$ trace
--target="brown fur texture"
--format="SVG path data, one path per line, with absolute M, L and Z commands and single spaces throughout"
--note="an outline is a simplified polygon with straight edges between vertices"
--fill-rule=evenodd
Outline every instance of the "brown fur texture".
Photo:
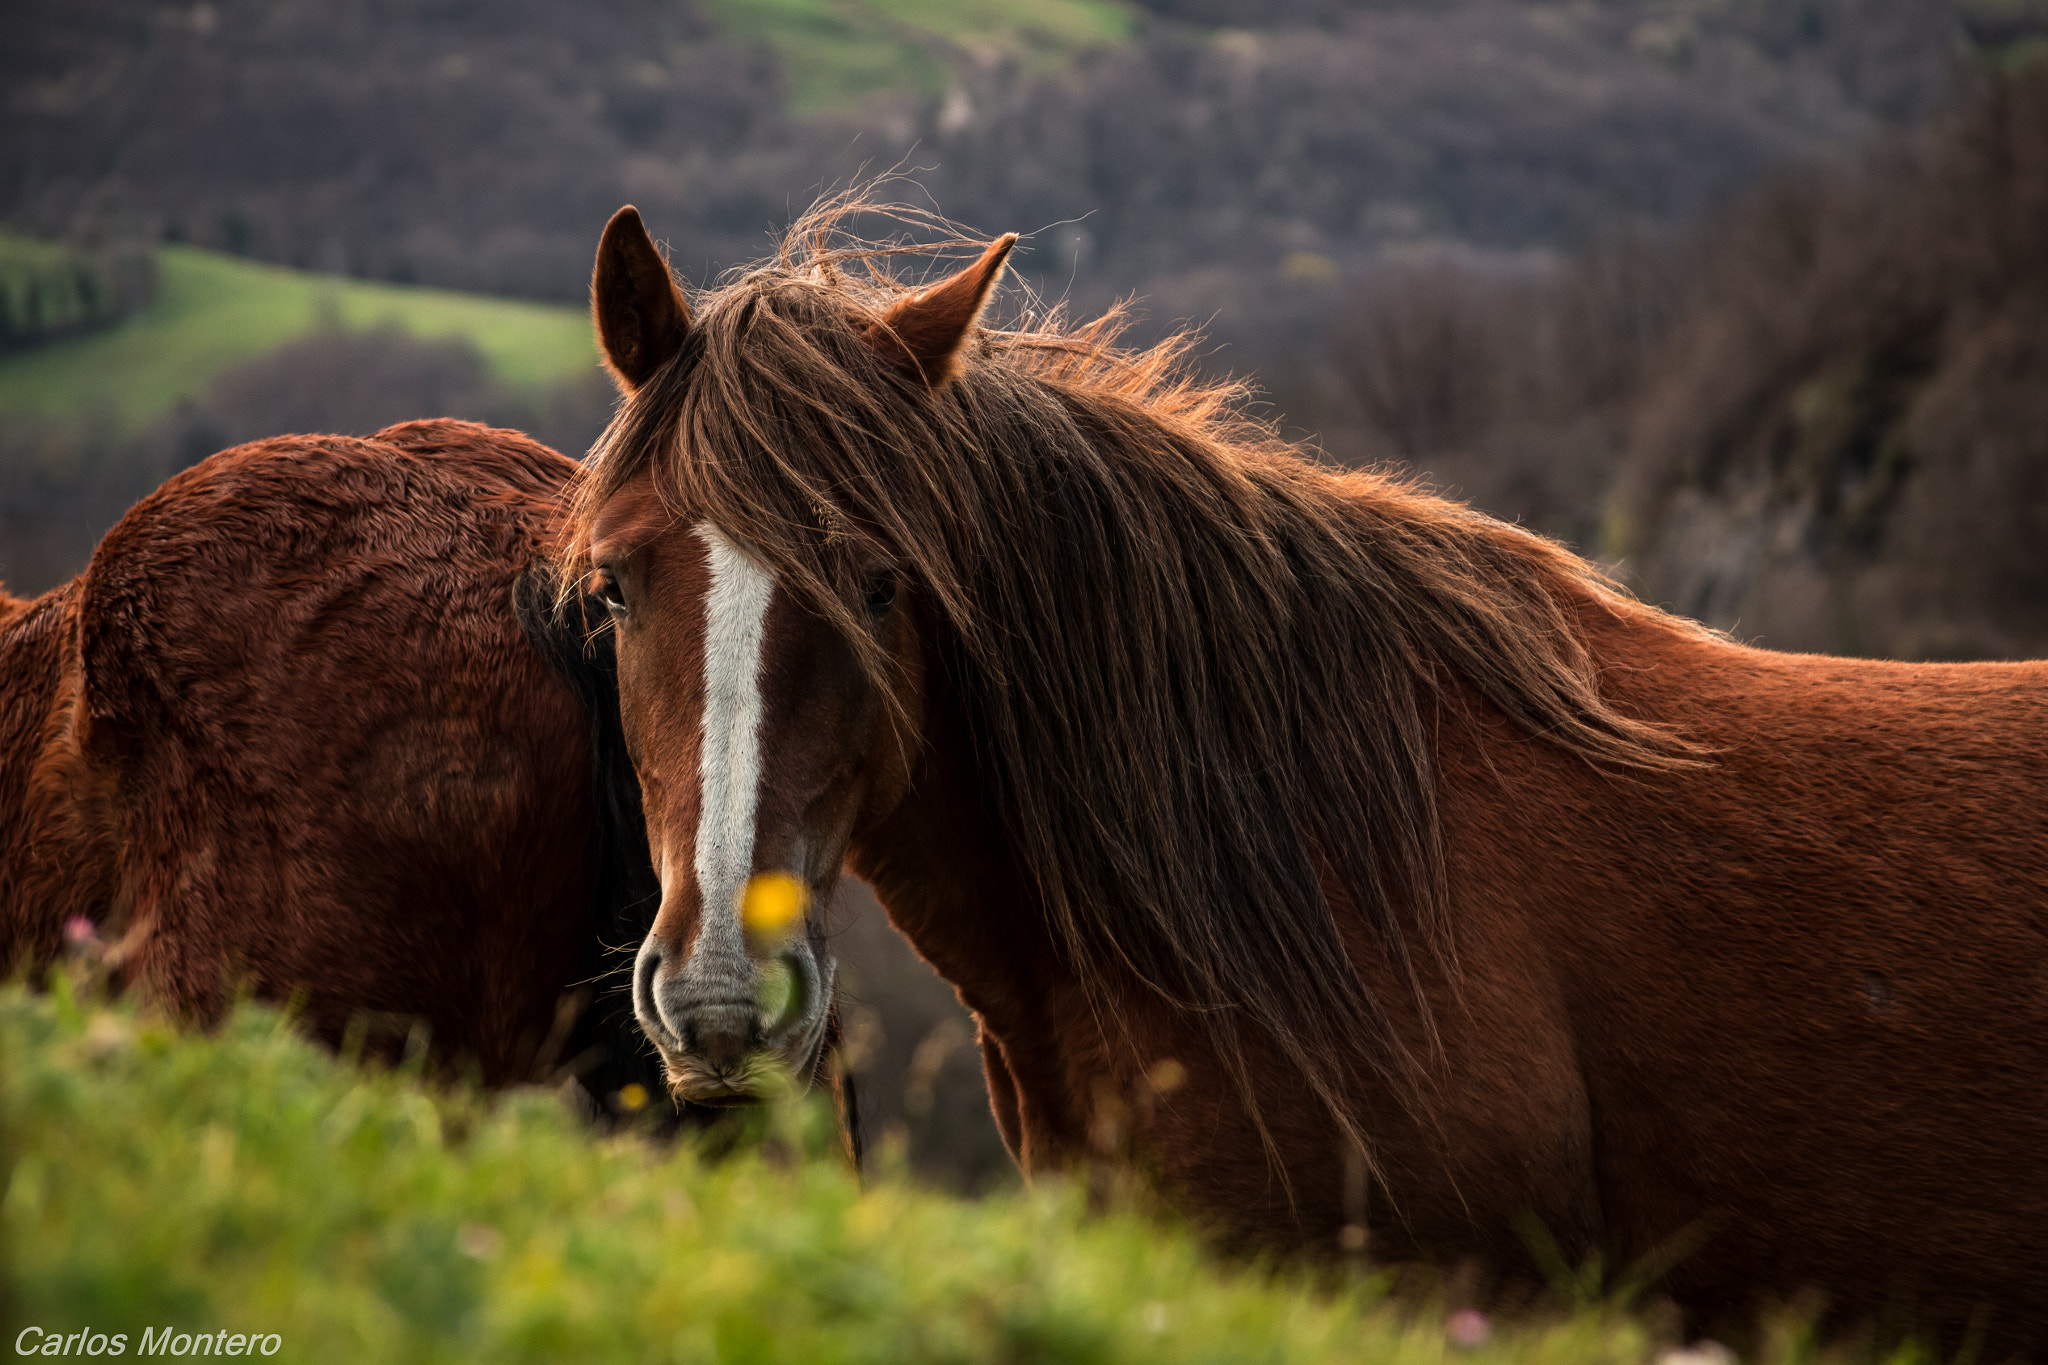
M 1952 1331 L 1977 1318 L 2002 1350 L 2048 1334 L 2048 886 L 2042 666 L 1911 667 L 1761 653 L 1639 605 L 1561 547 L 1379 475 L 1322 469 L 1238 418 L 1231 393 L 1180 378 L 1180 346 L 1118 352 L 1111 322 L 969 334 L 944 388 L 907 387 L 863 334 L 904 290 L 823 242 L 831 222 L 806 224 L 782 259 L 706 296 L 680 349 L 623 408 L 581 487 L 572 550 L 613 498 L 661 500 L 667 526 L 613 561 L 659 563 L 701 519 L 751 549 L 800 608 L 770 623 L 767 705 L 798 708 L 836 637 L 895 724 L 764 737 L 763 767 L 860 773 L 908 762 L 906 781 L 868 783 L 838 847 L 978 1017 L 997 1120 L 1027 1171 L 1103 1157 L 1132 1158 L 1186 1209 L 1232 1238 L 1288 1248 L 1354 1246 L 1527 1269 L 1526 1228 L 1539 1223 L 1567 1260 L 1676 1258 L 1667 1286 L 1703 1319 L 1815 1287 L 1847 1315 L 1893 1312 Z M 691 707 L 662 692 L 664 653 L 686 650 L 697 604 L 644 579 L 634 604 L 648 661 L 620 678 L 643 782 L 689 782 Z M 807 811 L 764 816 L 757 838 L 829 843 L 832 829 Z M 886 611 L 862 610 L 880 580 L 900 585 Z
M 598 973 L 591 762 L 585 707 L 521 631 L 512 606 L 516 579 L 549 551 L 573 462 L 515 433 L 442 420 L 403 424 L 370 438 L 282 437 L 226 451 L 171 479 L 110 530 L 84 573 L 0 623 L 0 961 L 40 963 L 55 957 L 66 918 L 84 916 L 110 944 L 120 980 L 200 1021 L 215 1016 L 234 990 L 297 999 L 313 1031 L 337 1041 L 356 1015 L 387 1016 L 399 1035 L 424 1022 L 437 1053 L 493 1082 L 530 1079 L 542 1061 L 567 1062 L 556 1006 Z

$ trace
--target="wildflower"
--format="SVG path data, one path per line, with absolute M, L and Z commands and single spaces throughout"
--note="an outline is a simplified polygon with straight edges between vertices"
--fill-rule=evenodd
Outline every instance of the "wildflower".
M 501 1233 L 491 1225 L 479 1222 L 466 1222 L 461 1225 L 457 1233 L 458 1248 L 466 1255 L 474 1259 L 487 1259 L 494 1255 L 502 1243 Z
M 1453 1313 L 1446 1322 L 1446 1336 L 1452 1344 L 1463 1349 L 1474 1349 L 1486 1343 L 1491 1337 L 1491 1323 L 1485 1314 L 1476 1310 L 1466 1309 Z
M 1703 1339 L 1689 1346 L 1667 1350 L 1657 1357 L 1657 1365 L 1735 1365 L 1737 1357 L 1729 1348 L 1715 1341 Z
M 807 910 L 808 890 L 797 878 L 783 872 L 767 872 L 751 877 L 741 896 L 741 917 L 747 932 L 756 939 L 772 943 L 783 937 Z

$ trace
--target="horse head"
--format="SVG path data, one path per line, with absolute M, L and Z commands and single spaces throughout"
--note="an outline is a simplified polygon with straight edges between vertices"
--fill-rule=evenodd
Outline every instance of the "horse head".
M 848 734 L 870 720 L 873 708 L 856 688 L 821 686 L 793 694 L 786 681 L 796 671 L 837 681 L 854 674 L 842 652 L 813 638 L 768 571 L 708 522 L 677 526 L 649 481 L 642 480 L 604 505 L 589 540 L 590 587 L 612 617 L 626 741 L 641 782 L 650 848 L 661 884 L 661 906 L 635 961 L 634 1013 L 661 1052 L 678 1093 L 700 1104 L 736 1103 L 760 1096 L 769 1081 L 759 1062 L 772 1058 L 799 1079 L 813 1075 L 826 1030 L 834 972 L 816 909 L 828 903 L 843 840 L 830 837 L 858 801 L 858 775 L 827 761 L 794 767 L 782 759 L 790 736 Z M 769 748 L 779 756 L 772 769 L 762 761 Z
M 906 580 L 879 545 L 843 532 L 841 592 L 793 591 L 745 531 L 678 505 L 649 471 L 623 483 L 591 508 L 582 546 L 591 589 L 612 616 L 626 739 L 641 780 L 651 849 L 662 883 L 662 906 L 638 956 L 634 981 L 635 1010 L 684 1098 L 703 1103 L 738 1102 L 760 1093 L 764 1057 L 808 1078 L 826 1031 L 834 972 L 820 917 L 854 832 L 887 815 L 909 786 L 925 656 Z M 669 419 L 693 334 L 688 305 L 634 210 L 624 208 L 606 228 L 593 281 L 593 315 L 607 362 L 629 401 L 620 423 Z M 865 333 L 876 362 L 908 384 L 943 385 L 1015 238 L 994 244 L 974 267 L 874 318 Z

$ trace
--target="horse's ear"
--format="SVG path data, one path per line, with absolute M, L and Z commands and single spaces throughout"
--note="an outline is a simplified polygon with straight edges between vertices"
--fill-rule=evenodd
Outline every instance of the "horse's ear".
M 935 390 L 957 374 L 959 350 L 978 319 L 1018 237 L 1011 232 L 993 241 L 976 262 L 939 284 L 904 297 L 893 304 L 862 333 L 869 344 L 908 375 Z
M 596 332 L 606 363 L 625 392 L 635 391 L 680 348 L 689 325 L 688 305 L 634 206 L 620 208 L 605 227 L 599 246 L 592 281 L 592 311 Z

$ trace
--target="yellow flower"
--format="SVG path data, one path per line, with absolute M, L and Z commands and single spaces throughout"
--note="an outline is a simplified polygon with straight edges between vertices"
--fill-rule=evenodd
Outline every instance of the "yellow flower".
M 748 933 L 757 939 L 771 942 L 784 936 L 803 916 L 807 908 L 808 890 L 801 881 L 785 872 L 766 872 L 750 878 L 741 895 L 741 918 Z

